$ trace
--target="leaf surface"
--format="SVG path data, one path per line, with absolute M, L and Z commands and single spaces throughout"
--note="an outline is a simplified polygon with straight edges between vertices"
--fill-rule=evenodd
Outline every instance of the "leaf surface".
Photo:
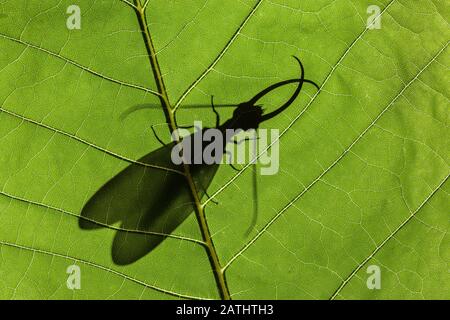
M 449 5 L 445 1 L 407 0 L 357 1 L 302 0 L 188 1 L 149 0 L 145 14 L 171 105 L 179 107 L 176 118 L 180 126 L 201 119 L 206 127 L 215 125 L 212 111 L 188 106 L 209 104 L 211 94 L 217 103 L 240 103 L 272 83 L 299 76 L 292 54 L 301 58 L 307 77 L 320 85 L 320 91 L 306 85 L 299 98 L 286 112 L 261 126 L 281 130 L 279 174 L 258 177 L 258 218 L 254 230 L 246 232 L 252 220 L 253 198 L 251 166 L 246 166 L 238 173 L 228 166 L 221 166 L 207 192 L 220 204 L 207 203 L 206 212 L 211 234 L 233 298 L 240 299 L 443 299 L 450 293 L 450 246 L 448 208 L 449 142 Z M 79 213 L 92 195 L 112 177 L 160 145 L 149 129 L 153 124 L 166 142 L 170 139 L 161 108 L 144 108 L 129 114 L 130 108 L 144 104 L 159 104 L 156 85 L 134 8 L 126 1 L 81 1 L 81 30 L 68 30 L 66 26 L 68 1 L 3 1 L 0 8 L 0 125 L 0 297 L 4 299 L 136 299 L 219 298 L 219 294 L 205 249 L 196 242 L 202 238 L 193 214 L 151 253 L 134 263 L 122 267 L 112 263 L 111 246 L 120 223 L 89 231 L 78 228 Z M 369 290 L 366 285 L 369 265 L 378 265 L 382 273 L 382 290 Z M 81 290 L 68 290 L 66 267 L 75 264 L 81 267 Z M 374 3 L 381 8 L 381 29 L 367 29 L 367 8 Z M 263 105 L 269 111 L 286 99 L 287 89 L 275 92 Z M 231 109 L 220 109 L 222 121 L 231 117 Z

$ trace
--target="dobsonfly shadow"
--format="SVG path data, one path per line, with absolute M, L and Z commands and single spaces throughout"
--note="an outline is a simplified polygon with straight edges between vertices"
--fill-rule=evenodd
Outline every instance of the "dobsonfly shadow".
M 79 226 L 83 229 L 96 229 L 121 223 L 115 235 L 112 246 L 112 257 L 115 264 L 122 265 L 133 263 L 153 250 L 185 220 L 194 210 L 191 193 L 184 175 L 175 171 L 183 172 L 182 165 L 175 165 L 171 158 L 171 152 L 176 142 L 172 142 L 152 151 L 124 169 L 105 184 L 89 199 L 82 210 L 79 220 Z M 257 130 L 260 124 L 278 115 L 291 105 L 300 93 L 303 84 L 308 83 L 318 87 L 313 81 L 304 78 L 304 68 L 299 58 L 295 57 L 300 67 L 300 77 L 275 83 L 261 91 L 248 101 L 235 105 L 232 117 L 221 124 L 219 115 L 211 98 L 211 106 L 216 118 L 216 126 L 226 139 L 224 147 L 229 143 L 240 143 L 232 137 L 228 137 L 224 132 L 228 129 L 246 131 L 252 129 Z M 256 104 L 262 97 L 275 89 L 292 83 L 298 83 L 295 92 L 282 106 L 265 115 L 261 106 Z M 218 169 L 220 164 L 190 164 L 190 170 L 200 198 L 204 196 Z M 209 128 L 205 128 L 183 138 L 195 139 L 195 134 L 200 134 Z M 142 165 L 142 163 L 169 169 L 165 170 Z M 202 149 L 210 143 L 203 142 Z M 222 149 L 222 157 L 226 151 Z M 194 152 L 189 153 L 194 157 Z M 254 178 L 254 187 L 256 182 Z

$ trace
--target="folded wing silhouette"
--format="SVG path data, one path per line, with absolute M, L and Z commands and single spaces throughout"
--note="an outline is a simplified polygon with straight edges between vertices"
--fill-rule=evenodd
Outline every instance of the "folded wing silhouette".
M 151 251 L 169 235 L 186 219 L 193 210 L 192 197 L 184 176 L 174 172 L 136 164 L 131 164 L 102 187 L 87 203 L 82 211 L 79 226 L 83 229 L 93 229 L 121 222 L 120 229 L 138 231 L 117 231 L 112 246 L 112 257 L 114 262 L 119 265 L 124 265 L 134 262 Z M 148 154 L 139 160 L 139 162 L 153 165 L 157 165 L 182 171 L 182 168 L 173 165 L 170 157 L 173 144 L 169 144 Z M 210 165 L 208 166 L 192 166 L 192 175 L 196 180 L 196 185 L 208 187 L 217 170 L 218 165 Z M 201 198 L 204 193 L 204 189 L 198 188 Z M 158 233 L 163 235 L 148 234 L 144 232 Z

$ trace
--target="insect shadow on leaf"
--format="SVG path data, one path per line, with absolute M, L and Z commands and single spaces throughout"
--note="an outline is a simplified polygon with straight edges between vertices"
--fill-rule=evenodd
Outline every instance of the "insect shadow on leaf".
M 112 244 L 112 260 L 119 265 L 125 265 L 135 262 L 153 250 L 173 232 L 194 210 L 192 196 L 186 179 L 182 173 L 182 165 L 173 164 L 171 153 L 176 143 L 171 142 L 145 155 L 135 164 L 131 164 L 103 185 L 88 201 L 82 210 L 79 220 L 80 228 L 88 230 L 111 226 L 120 223 Z M 260 124 L 278 115 L 291 105 L 300 93 L 304 82 L 319 87 L 312 81 L 304 78 L 304 68 L 299 58 L 295 57 L 300 67 L 300 78 L 286 80 L 273 84 L 261 91 L 248 101 L 233 105 L 234 109 L 232 117 L 221 124 L 219 115 L 212 100 L 211 107 L 216 116 L 216 128 L 221 132 L 223 137 L 227 137 L 220 157 L 224 156 L 226 144 L 231 143 L 239 143 L 233 136 L 229 137 L 225 134 L 227 129 L 242 130 L 258 129 Z M 281 107 L 265 115 L 261 106 L 256 104 L 263 96 L 280 87 L 298 82 L 295 92 Z M 190 171 L 199 194 L 200 199 L 204 196 L 219 167 L 218 163 L 208 164 L 190 164 Z M 251 229 L 256 222 L 257 206 L 256 189 L 254 189 L 254 214 Z M 204 128 L 182 139 L 196 139 L 195 134 L 201 134 L 210 128 Z M 138 106 L 126 111 L 125 116 L 144 107 Z M 143 166 L 142 163 L 159 166 L 160 168 Z M 206 147 L 210 142 L 203 142 L 202 148 Z M 196 156 L 192 149 L 191 156 Z M 253 183 L 255 188 L 256 178 Z

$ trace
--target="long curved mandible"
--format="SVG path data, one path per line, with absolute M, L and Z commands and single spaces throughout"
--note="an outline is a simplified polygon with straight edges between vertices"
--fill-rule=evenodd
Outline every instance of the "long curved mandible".
M 295 91 L 288 101 L 287 101 L 280 107 L 276 110 L 266 115 L 262 115 L 261 122 L 268 120 L 274 117 L 282 112 L 292 104 L 298 96 L 302 88 L 303 83 L 309 83 L 313 85 L 318 89 L 319 89 L 318 85 L 312 81 L 304 78 L 304 68 L 300 60 L 296 56 L 292 56 L 296 59 L 300 66 L 301 73 L 299 79 L 291 79 L 279 82 L 274 84 L 263 90 L 256 95 L 249 101 L 247 102 L 251 105 L 255 105 L 259 99 L 263 98 L 262 97 L 275 89 L 285 85 L 298 82 L 299 84 Z

